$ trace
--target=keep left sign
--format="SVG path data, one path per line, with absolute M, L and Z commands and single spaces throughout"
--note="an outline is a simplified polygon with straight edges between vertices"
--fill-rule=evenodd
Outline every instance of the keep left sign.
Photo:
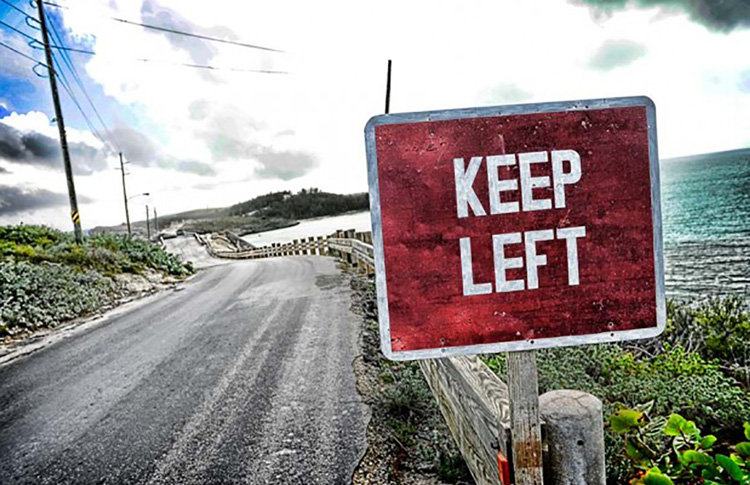
M 477 353 L 519 350 L 653 337 L 662 332 L 666 321 L 657 148 L 654 104 L 646 97 L 623 98 L 374 116 L 365 128 L 382 351 L 391 359 L 413 359 Z

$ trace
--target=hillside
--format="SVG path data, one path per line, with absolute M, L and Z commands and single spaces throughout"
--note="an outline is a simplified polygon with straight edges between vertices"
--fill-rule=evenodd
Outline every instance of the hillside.
M 368 193 L 346 194 L 336 194 L 321 191 L 315 188 L 303 189 L 296 193 L 289 191 L 271 192 L 228 207 L 192 210 L 158 217 L 158 227 L 161 232 L 173 233 L 177 231 L 203 233 L 229 230 L 239 235 L 251 234 L 296 225 L 298 220 L 310 218 L 336 215 L 352 211 L 361 211 L 369 209 Z M 92 234 L 109 233 L 124 233 L 128 229 L 122 224 L 118 226 L 98 227 L 91 230 Z M 131 223 L 133 233 L 140 236 L 146 236 L 146 222 L 141 220 Z

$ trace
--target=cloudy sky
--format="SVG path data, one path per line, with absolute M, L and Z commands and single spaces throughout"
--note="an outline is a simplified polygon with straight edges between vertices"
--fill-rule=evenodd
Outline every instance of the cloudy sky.
M 107 128 L 103 128 L 70 73 L 66 73 L 78 102 L 107 143 L 96 138 L 63 89 L 62 96 L 84 229 L 124 221 L 118 151 L 129 161 L 129 194 L 151 193 L 130 202 L 134 220 L 142 216 L 145 203 L 157 207 L 162 214 L 197 208 L 225 206 L 274 190 L 313 187 L 347 194 L 367 190 L 363 128 L 370 116 L 383 112 L 386 59 L 394 59 L 391 111 L 399 112 L 647 94 L 656 102 L 660 150 L 662 158 L 750 147 L 750 4 L 745 0 L 598 0 L 450 1 L 428 0 L 312 2 L 303 0 L 264 2 L 161 0 L 58 0 L 66 9 L 46 7 L 66 46 L 97 52 L 97 56 L 70 52 L 70 59 Z M 67 195 L 48 81 L 34 73 L 32 61 L 0 46 L 0 223 L 43 223 L 69 230 Z M 118 22 L 113 17 L 176 29 L 283 51 L 263 50 L 182 37 Z M 20 34 L 0 24 L 0 41 L 40 61 L 44 55 Z M 38 39 L 33 22 L 6 4 L 0 2 L 0 21 Z M 24 0 L 6 0 L 33 17 L 37 12 Z M 181 67 L 180 63 L 215 66 L 215 70 Z M 284 71 L 289 74 L 254 73 L 242 70 Z

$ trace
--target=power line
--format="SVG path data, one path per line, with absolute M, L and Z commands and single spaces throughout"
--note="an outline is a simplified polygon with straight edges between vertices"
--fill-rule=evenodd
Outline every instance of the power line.
M 34 37 L 24 32 L 1 20 L 0 21 L 0 25 L 1 25 L 21 35 L 34 42 L 36 42 L 40 43 L 40 41 Z
M 10 2 L 6 0 L 0 0 L 1 1 L 23 15 L 28 17 L 29 15 L 24 11 L 15 5 Z
M 172 34 L 190 37 L 216 42 L 260 50 L 280 53 L 284 53 L 284 51 L 268 47 L 251 44 L 197 34 L 190 32 L 182 31 L 165 27 L 142 23 L 116 17 L 108 17 L 115 21 L 131 25 L 140 26 L 145 28 L 164 32 Z M 53 3 L 54 2 L 43 1 L 42 4 L 64 9 L 70 9 L 69 7 Z
M 131 60 L 136 62 L 164 64 L 180 67 L 185 67 L 217 71 L 240 72 L 267 74 L 290 74 L 286 71 L 237 68 L 188 63 L 183 63 L 171 61 L 145 58 L 136 58 Z M 52 31 L 52 35 L 56 38 L 55 43 L 50 45 L 50 48 L 63 52 L 63 60 L 71 71 L 74 77 L 78 77 L 75 69 L 70 67 L 72 62 L 65 52 L 72 52 L 89 55 L 98 55 L 96 51 L 65 46 L 58 32 L 53 23 L 51 23 Z M 1 24 L 25 37 L 34 43 L 41 44 L 39 40 L 28 34 L 0 20 Z M 50 17 L 46 15 L 45 18 L 50 22 Z M 0 0 L 5 3 L 12 5 L 5 0 Z M 36 20 L 35 18 L 25 14 L 29 18 Z M 66 8 L 68 7 L 57 6 L 61 8 Z M 43 2 L 45 5 L 49 2 Z
M 32 61 L 44 67 L 48 67 L 47 65 L 40 61 L 30 56 L 29 56 L 22 52 L 0 41 L 0 46 L 4 47 L 27 59 Z
M 88 102 L 99 122 L 103 128 L 107 136 L 110 146 L 118 151 L 121 151 L 119 147 L 91 98 L 88 93 L 82 81 L 74 64 L 68 55 L 66 51 L 63 50 L 61 54 L 63 60 L 79 88 Z M 62 38 L 55 25 L 55 23 L 50 16 L 45 13 L 45 17 L 52 29 L 52 33 L 56 40 L 56 44 L 60 47 L 65 47 Z
M 103 136 L 101 134 L 93 125 L 78 101 L 70 87 L 69 83 L 65 74 L 60 68 L 60 64 L 52 52 L 52 58 L 55 68 L 53 72 L 60 81 L 63 87 L 74 104 L 84 119 L 87 125 L 96 138 L 106 145 L 107 143 Z
M 109 145 L 114 147 L 117 145 L 113 140 L 110 132 L 101 117 L 93 102 L 86 91 L 74 66 L 65 52 L 63 50 L 63 60 L 73 76 L 76 83 L 88 101 L 102 126 L 108 135 L 109 141 Z M 100 133 L 94 130 L 89 120 L 83 111 L 81 106 L 73 96 L 72 91 L 66 78 L 60 79 L 61 83 L 73 100 L 89 126 L 96 135 L 103 143 L 107 143 L 103 138 Z M 36 43 L 40 43 L 40 41 L 34 37 L 0 20 L 0 24 L 27 38 Z M 57 44 L 62 44 L 61 38 L 57 32 L 54 23 L 50 22 Z M 36 60 L 5 44 L 1 45 L 28 59 L 37 62 Z M 64 77 L 64 72 L 58 68 L 60 75 Z M 49 17 L 45 15 L 46 19 L 50 21 Z M 45 63 L 41 65 L 47 67 Z
M 135 62 L 152 63 L 158 63 L 171 65 L 181 67 L 186 67 L 210 70 L 222 71 L 241 72 L 272 74 L 290 74 L 286 71 L 253 69 L 226 67 L 207 65 L 188 63 L 183 63 L 171 61 L 145 58 L 134 58 L 130 60 Z M 62 51 L 67 51 L 90 55 L 101 55 L 94 51 L 67 47 L 51 46 L 54 49 Z

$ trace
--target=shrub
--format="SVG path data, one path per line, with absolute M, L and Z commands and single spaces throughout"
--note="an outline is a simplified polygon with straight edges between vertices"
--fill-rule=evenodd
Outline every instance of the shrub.
M 88 314 L 113 301 L 115 286 L 114 281 L 92 272 L 83 272 L 58 264 L 43 263 L 35 265 L 25 261 L 0 261 L 0 335 L 11 333 L 17 328 L 31 330 L 42 327 L 50 327 L 70 319 Z
M 138 273 L 150 269 L 174 276 L 184 276 L 191 273 L 192 269 L 180 262 L 177 257 L 165 251 L 159 246 L 146 240 L 136 239 L 123 235 L 97 235 L 84 238 L 83 245 L 76 245 L 70 235 L 42 226 L 0 226 L 0 258 L 7 260 L 38 262 L 48 261 L 69 265 L 81 271 L 93 270 L 109 275 L 121 273 Z
M 720 299 L 716 298 L 693 305 L 679 305 L 673 302 L 667 302 L 668 318 L 667 327 L 663 335 L 658 338 L 637 343 L 638 348 L 651 355 L 659 354 L 667 348 L 679 345 L 686 349 L 688 353 L 696 353 L 708 360 L 719 359 L 723 370 L 731 374 L 750 389 L 750 316 L 742 299 L 734 296 Z
M 633 407 L 645 402 L 652 402 L 653 412 L 660 415 L 681 414 L 701 427 L 711 430 L 723 440 L 737 439 L 736 433 L 744 421 L 750 420 L 750 396 L 737 379 L 739 365 L 728 365 L 724 359 L 739 359 L 749 342 L 733 334 L 744 335 L 747 315 L 736 299 L 712 301 L 694 306 L 668 304 L 668 328 L 663 337 L 648 341 L 542 350 L 537 353 L 538 359 L 540 394 L 555 389 L 576 389 L 588 392 L 602 399 L 607 414 L 613 412 L 618 404 Z M 622 438 L 609 433 L 606 437 L 609 482 L 615 484 L 627 483 L 624 478 L 628 471 L 628 465 L 619 452 L 622 447 Z M 485 357 L 486 363 L 504 378 L 506 372 L 504 355 Z M 716 335 L 715 346 L 710 346 L 712 335 Z
M 717 437 L 713 435 L 703 436 L 698 426 L 692 421 L 686 419 L 678 414 L 671 414 L 669 418 L 650 419 L 647 411 L 622 407 L 611 416 L 608 423 L 611 431 L 622 436 L 623 440 L 622 456 L 630 463 L 628 474 L 631 478 L 627 483 L 634 485 L 696 485 L 701 484 L 712 485 L 733 484 L 750 485 L 750 442 L 742 441 L 733 446 L 719 443 L 717 447 L 726 450 L 728 454 L 719 453 L 714 449 L 717 444 Z M 750 440 L 750 423 L 744 423 L 744 439 Z
M 0 335 L 10 334 L 19 329 L 31 330 L 42 327 L 51 327 L 70 319 L 88 314 L 114 301 L 117 284 L 109 277 L 122 273 L 139 273 L 148 269 L 175 276 L 184 276 L 192 273 L 192 267 L 183 263 L 157 245 L 147 241 L 120 235 L 103 235 L 86 237 L 81 245 L 76 244 L 70 235 L 42 226 L 0 226 Z

